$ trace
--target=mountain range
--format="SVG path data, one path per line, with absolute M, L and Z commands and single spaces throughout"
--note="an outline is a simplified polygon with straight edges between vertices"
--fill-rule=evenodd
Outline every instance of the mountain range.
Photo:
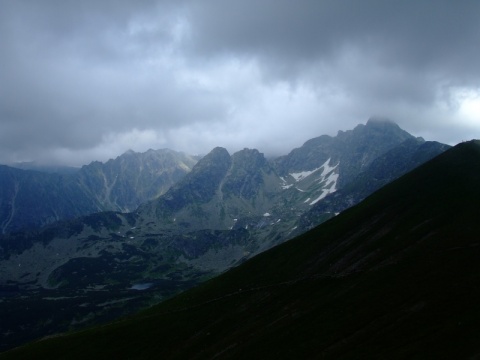
M 302 235 L 264 252 L 217 277 L 130 318 L 107 325 L 43 340 L 3 354 L 4 359 L 35 358 L 68 359 L 120 357 L 124 358 L 207 359 L 273 358 L 280 359 L 304 358 L 345 359 L 372 358 L 405 359 L 475 359 L 480 355 L 480 323 L 479 250 L 478 235 L 480 231 L 477 208 L 480 195 L 480 141 L 472 141 L 457 145 L 381 188 L 359 203 Z M 195 200 L 209 198 L 214 190 L 197 193 Z M 224 156 L 222 151 L 217 150 L 215 156 Z M 216 167 L 220 173 L 225 168 Z
M 178 292 L 198 284 L 244 262 L 249 258 L 304 232 L 337 215 L 388 183 L 447 150 L 449 146 L 416 138 L 389 121 L 372 119 L 348 131 L 341 131 L 334 137 L 325 135 L 311 140 L 284 156 L 269 160 L 256 149 L 245 149 L 230 155 L 226 149 L 218 147 L 200 159 L 169 152 L 169 163 L 160 162 L 162 171 L 157 171 L 159 155 L 153 151 L 142 154 L 127 153 L 105 164 L 92 163 L 75 175 L 75 181 L 91 191 L 88 198 L 112 206 L 139 206 L 132 212 L 101 212 L 50 224 L 43 228 L 11 232 L 0 237 L 0 292 L 5 295 L 0 305 L 2 316 L 1 332 L 7 333 L 4 349 L 34 338 L 110 320 L 162 301 Z M 54 304 L 64 310 L 59 315 L 47 310 Z M 161 182 L 155 177 L 157 173 L 166 174 Z M 134 204 L 149 197 L 153 199 L 138 205 Z M 153 159 L 147 167 L 147 158 Z
M 161 150 L 150 150 L 144 153 L 127 152 L 120 156 L 105 163 L 96 161 L 77 170 L 59 173 L 48 171 L 29 170 L 28 164 L 20 164 L 21 169 L 9 166 L 0 166 L 0 232 L 4 234 L 28 228 L 38 228 L 56 221 L 69 219 L 102 211 L 114 211 L 127 212 L 135 210 L 140 204 L 158 197 L 167 191 L 170 186 L 182 178 L 196 163 L 199 158 L 167 149 Z M 45 168 L 31 166 L 36 170 Z

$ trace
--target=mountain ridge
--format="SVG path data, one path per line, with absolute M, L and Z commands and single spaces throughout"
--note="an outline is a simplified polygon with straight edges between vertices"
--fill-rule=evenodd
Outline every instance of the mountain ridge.
M 360 172 L 369 162 L 379 155 L 406 140 L 415 138 L 390 120 L 371 119 L 364 124 L 357 125 L 354 129 L 345 131 L 338 131 L 337 136 L 333 137 L 327 135 L 323 135 L 309 140 L 301 147 L 293 150 L 287 155 L 278 158 L 274 161 L 278 170 L 281 175 L 286 175 L 290 172 L 295 172 L 308 170 L 312 170 L 319 167 L 329 158 L 336 164 L 338 162 L 346 162 L 345 169 L 341 171 L 341 177 L 345 177 L 340 184 L 348 183 L 352 174 Z M 299 159 L 306 159 L 306 168 L 299 165 Z
M 445 145 L 426 142 L 398 130 L 398 125 L 369 123 L 347 133 L 343 142 L 331 136 L 329 141 L 337 144 L 331 150 L 323 146 L 316 150 L 300 148 L 284 159 L 299 159 L 302 152 L 317 160 L 294 165 L 268 160 L 257 149 L 244 149 L 230 155 L 226 149 L 217 147 L 195 164 L 190 172 L 177 182 L 162 196 L 143 204 L 132 213 L 106 212 L 93 214 L 72 220 L 50 225 L 43 229 L 14 233 L 0 237 L 0 285 L 14 290 L 11 299 L 0 304 L 0 309 L 9 309 L 7 323 L 4 316 L 2 331 L 17 333 L 19 324 L 36 334 L 51 334 L 65 329 L 65 324 L 56 326 L 69 319 L 75 324 L 94 324 L 96 319 L 105 319 L 118 313 L 138 310 L 146 302 L 152 304 L 242 263 L 248 259 L 334 216 L 337 210 L 329 208 L 309 219 L 304 228 L 301 217 L 324 203 L 331 203 L 330 198 L 342 193 L 340 178 L 346 173 L 343 169 L 349 162 L 372 158 L 370 151 L 383 154 L 358 166 L 351 181 L 358 176 L 362 181 L 360 195 L 346 199 L 350 207 L 375 189 L 366 185 L 376 176 L 375 167 L 384 169 L 380 180 L 385 184 L 411 168 L 445 150 Z M 38 328 L 39 316 L 44 314 L 43 308 L 49 306 L 52 297 L 69 309 L 47 329 Z M 29 312 L 19 309 L 21 294 L 28 293 L 32 301 Z M 340 163 L 335 161 L 335 156 L 340 157 L 339 150 L 348 139 L 350 154 L 342 154 Z M 105 292 L 110 293 L 110 300 L 124 305 L 119 309 L 105 305 Z M 133 294 L 129 288 L 150 284 L 146 292 Z M 367 136 L 369 131 L 374 131 L 375 142 Z M 381 136 L 388 138 L 388 142 L 381 143 Z M 424 155 L 422 146 L 429 149 Z M 397 157 L 403 161 L 389 161 Z M 344 204 L 346 200 L 340 199 L 338 204 Z M 352 140 L 357 133 L 361 136 Z
M 129 358 L 219 358 L 238 359 L 247 357 L 351 359 L 364 358 L 475 358 L 479 352 L 479 264 L 477 200 L 480 196 L 480 140 L 457 145 L 382 188 L 331 220 L 294 239 L 261 254 L 220 276 L 129 319 L 98 328 L 45 340 L 2 354 L 5 359 L 27 358 L 40 355 L 52 359 L 68 356 L 74 359 L 95 356 L 109 357 L 119 353 Z
M 4 166 L 0 167 L 0 214 L 1 234 L 24 229 L 39 228 L 59 220 L 64 220 L 101 211 L 117 211 L 126 212 L 135 210 L 140 204 L 157 197 L 166 192 L 168 188 L 183 177 L 197 161 L 198 159 L 172 150 L 164 149 L 162 150 L 150 150 L 144 153 L 127 152 L 104 163 L 96 161 L 84 166 L 73 173 L 65 174 L 47 173 L 36 170 L 25 170 Z

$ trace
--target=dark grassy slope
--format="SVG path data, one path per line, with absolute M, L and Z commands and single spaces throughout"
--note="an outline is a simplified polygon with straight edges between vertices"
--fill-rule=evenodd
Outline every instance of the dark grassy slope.
M 41 341 L 2 355 L 2 359 L 29 358 L 67 359 L 102 358 L 160 358 L 164 359 L 243 358 L 282 358 L 371 359 L 480 358 L 480 220 L 478 210 L 480 195 L 480 142 L 468 142 L 459 145 L 375 193 L 363 202 L 308 233 L 262 254 L 219 277 L 130 319 L 82 332 Z

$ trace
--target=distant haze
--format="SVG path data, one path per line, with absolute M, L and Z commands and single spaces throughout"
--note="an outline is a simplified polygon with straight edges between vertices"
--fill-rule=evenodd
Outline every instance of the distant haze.
M 373 116 L 389 118 L 414 135 L 451 144 L 480 136 L 480 2 L 464 0 L 413 1 L 347 0 L 343 1 L 323 0 L 229 0 L 55 1 L 0 0 L 0 162 L 37 161 L 45 164 L 82 165 L 94 160 L 105 161 L 126 151 L 168 148 L 193 154 L 205 154 L 216 146 L 224 146 L 231 152 L 247 147 L 256 148 L 268 156 L 281 155 L 313 137 L 349 129 Z

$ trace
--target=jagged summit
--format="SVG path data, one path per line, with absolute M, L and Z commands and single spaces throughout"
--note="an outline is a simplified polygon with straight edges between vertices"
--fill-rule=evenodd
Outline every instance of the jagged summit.
M 215 148 L 211 150 L 208 154 L 203 157 L 209 159 L 213 159 L 217 158 L 218 159 L 225 158 L 230 155 L 227 149 L 223 147 L 215 147 Z
M 378 129 L 378 130 L 394 132 L 401 133 L 406 133 L 406 131 L 402 130 L 399 125 L 395 122 L 387 118 L 379 117 L 372 117 L 367 120 L 367 121 L 365 125 L 365 128 Z
M 333 164 L 340 164 L 339 172 L 340 176 L 340 184 L 344 184 L 348 182 L 357 174 L 368 166 L 372 160 L 408 139 L 415 137 L 403 130 L 396 124 L 390 121 L 383 121 L 372 119 L 365 124 L 358 124 L 354 129 L 345 131 L 339 131 L 336 137 L 325 135 L 308 140 L 302 147 L 292 150 L 288 155 L 277 158 L 275 162 L 277 170 L 282 176 L 292 172 L 310 171 L 320 167 L 326 160 L 330 159 Z
M 245 148 L 245 149 L 239 151 L 233 154 L 232 159 L 235 167 L 245 167 L 252 168 L 261 167 L 265 165 L 267 161 L 263 153 L 261 153 L 256 149 L 249 149 Z
M 404 132 L 396 122 L 388 118 L 384 117 L 370 117 L 365 124 L 359 124 L 351 130 L 345 130 L 347 131 L 339 130 L 337 133 L 337 137 L 339 136 L 341 137 L 353 131 L 354 132 L 371 131 L 374 129 L 382 129 L 386 131 Z
M 224 174 L 229 167 L 231 162 L 230 154 L 225 148 L 221 147 L 216 147 L 209 152 L 209 153 L 199 160 L 197 164 L 192 168 L 192 172 L 184 181 L 190 181 L 190 180 L 206 170 L 210 172 L 215 177 L 224 175 Z
M 367 120 L 366 125 L 380 125 L 378 124 L 387 125 L 393 125 L 398 127 L 398 124 L 394 121 L 386 117 L 376 116 L 372 116 Z

